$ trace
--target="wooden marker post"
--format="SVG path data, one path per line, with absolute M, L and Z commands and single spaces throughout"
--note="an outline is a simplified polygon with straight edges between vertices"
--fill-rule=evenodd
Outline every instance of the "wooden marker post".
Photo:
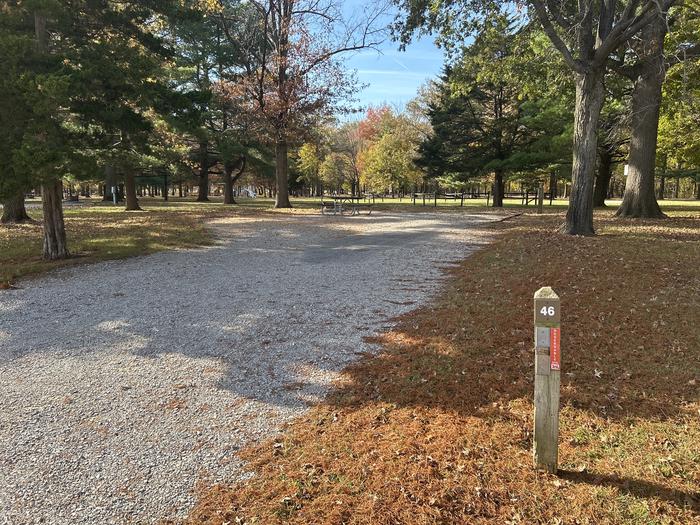
M 542 214 L 543 212 L 544 196 L 544 183 L 540 181 L 538 188 L 537 204 L 538 206 L 538 214 Z
M 552 473 L 556 473 L 558 464 L 558 443 L 561 353 L 560 308 L 560 299 L 551 287 L 544 287 L 537 291 L 534 296 L 535 352 L 534 435 L 534 461 L 536 468 Z

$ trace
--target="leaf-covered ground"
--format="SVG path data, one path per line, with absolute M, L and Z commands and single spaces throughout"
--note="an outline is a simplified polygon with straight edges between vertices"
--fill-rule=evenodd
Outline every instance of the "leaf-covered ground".
M 501 225 L 497 241 L 450 272 L 438 302 L 402 317 L 395 329 L 377 339 L 383 350 L 349 367 L 336 393 L 288 428 L 282 436 L 243 453 L 258 475 L 243 485 L 207 488 L 187 524 L 403 524 L 464 523 L 631 524 L 700 523 L 700 214 L 683 210 L 667 221 L 619 221 L 602 212 L 597 218 L 598 237 L 574 238 L 552 232 L 562 216 L 525 216 Z M 536 472 L 531 465 L 533 372 L 532 293 L 547 284 L 562 296 L 562 405 L 560 439 L 560 471 L 557 476 Z

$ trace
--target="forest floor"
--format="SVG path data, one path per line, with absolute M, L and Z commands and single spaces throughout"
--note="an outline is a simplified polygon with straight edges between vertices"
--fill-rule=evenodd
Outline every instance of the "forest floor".
M 371 340 L 383 349 L 347 367 L 333 394 L 289 426 L 282 436 L 241 452 L 256 475 L 243 483 L 210 487 L 204 491 L 187 524 L 429 524 L 440 523 L 549 524 L 647 524 L 700 523 L 700 226 L 700 209 L 671 210 L 667 221 L 615 220 L 610 211 L 596 212 L 597 237 L 576 238 L 552 232 L 563 217 L 559 212 L 541 216 L 528 215 L 499 224 L 496 241 L 449 271 L 449 282 L 435 302 L 402 315 L 393 329 Z M 532 294 L 542 286 L 552 286 L 562 299 L 562 367 L 559 475 L 537 472 L 532 465 L 533 361 Z

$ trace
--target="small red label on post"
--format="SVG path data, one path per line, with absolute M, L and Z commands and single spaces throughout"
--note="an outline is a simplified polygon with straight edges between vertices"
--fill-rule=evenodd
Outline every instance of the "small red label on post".
M 561 357 L 560 342 L 560 328 L 550 328 L 550 370 L 560 370 Z

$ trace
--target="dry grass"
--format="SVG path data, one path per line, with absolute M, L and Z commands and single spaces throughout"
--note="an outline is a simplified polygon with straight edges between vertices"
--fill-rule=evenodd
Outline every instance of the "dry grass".
M 349 367 L 336 393 L 289 427 L 280 438 L 243 452 L 258 475 L 243 485 L 207 488 L 187 524 L 432 524 L 436 523 L 553 524 L 641 524 L 700 523 L 700 295 L 700 215 L 688 211 L 665 222 L 615 221 L 606 214 L 598 215 L 598 237 L 577 238 L 551 233 L 560 216 L 526 217 L 502 225 L 496 243 L 470 258 L 449 275 L 450 284 L 437 303 L 402 317 L 394 330 L 377 338 L 383 352 Z M 562 402 L 559 476 L 537 473 L 532 467 L 532 295 L 542 285 L 552 285 L 562 298 Z
M 71 259 L 52 262 L 44 261 L 41 256 L 43 235 L 41 223 L 41 209 L 29 209 L 30 214 L 37 222 L 30 224 L 0 226 L 0 289 L 9 287 L 19 278 L 38 275 L 56 268 L 147 254 L 170 249 L 199 247 L 209 245 L 213 242 L 212 231 L 206 227 L 206 222 L 217 218 L 248 215 L 291 213 L 312 213 L 318 210 L 306 208 L 287 210 L 269 210 L 270 202 L 261 200 L 255 201 L 248 200 L 240 206 L 227 207 L 216 201 L 209 203 L 196 203 L 190 200 L 174 199 L 168 202 L 145 198 L 141 200 L 142 211 L 125 212 L 122 205 L 116 206 L 100 203 L 83 207 L 68 207 L 64 210 L 68 241 Z
M 103 205 L 65 209 L 65 218 L 69 248 L 72 257 L 64 261 L 48 262 L 41 259 L 42 229 L 40 222 L 22 225 L 3 225 L 0 229 L 0 287 L 6 287 L 18 278 L 40 274 L 55 268 L 151 253 L 168 249 L 202 246 L 212 243 L 211 233 L 205 228 L 205 220 L 236 212 L 211 204 L 177 203 L 167 206 L 154 202 L 143 201 L 144 212 L 124 212 L 122 206 L 116 207 Z M 41 210 L 31 209 L 30 213 L 38 222 L 41 218 Z

